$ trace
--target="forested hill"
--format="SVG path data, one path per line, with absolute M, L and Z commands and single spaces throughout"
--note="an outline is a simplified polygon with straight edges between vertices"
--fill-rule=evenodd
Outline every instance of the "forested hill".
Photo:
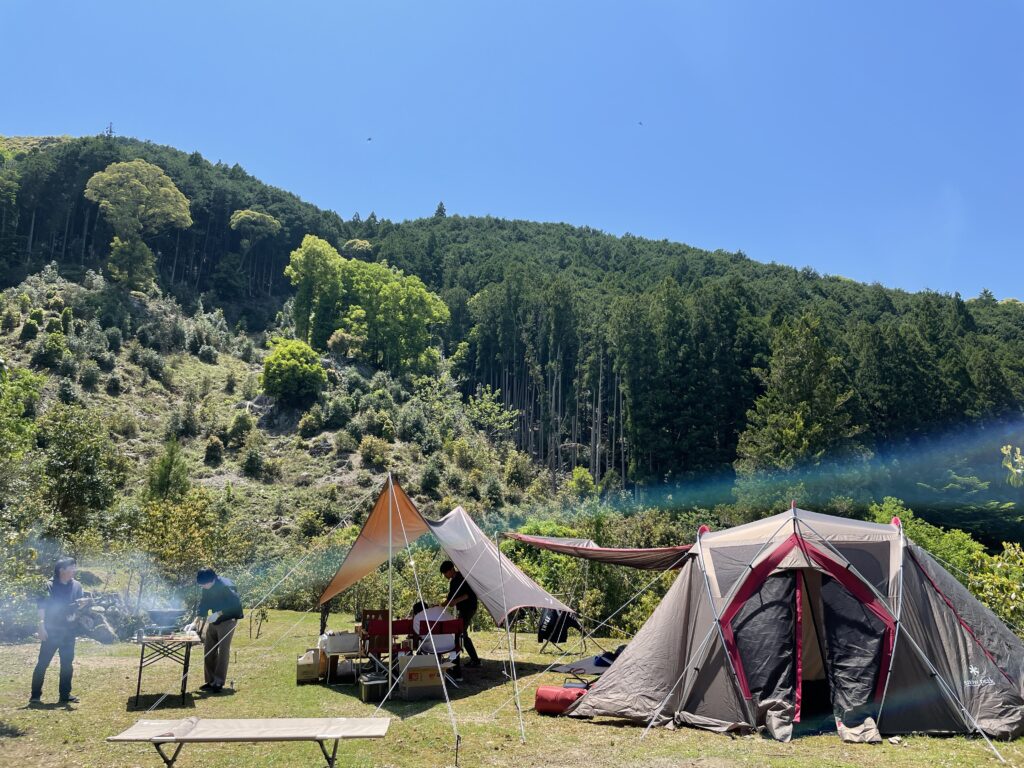
M 451 316 L 438 341 L 468 393 L 489 385 L 516 414 L 515 442 L 556 475 L 583 466 L 602 489 L 666 487 L 677 492 L 716 477 L 716 491 L 697 500 L 706 504 L 738 498 L 753 514 L 792 494 L 834 511 L 857 509 L 885 495 L 901 495 L 927 510 L 953 510 L 990 541 L 1020 519 L 1000 465 L 999 444 L 1018 435 L 1024 392 L 1024 304 L 986 294 L 973 299 L 928 292 L 910 293 L 755 261 L 742 255 L 562 225 L 447 215 L 442 204 L 430 218 L 396 224 L 371 215 L 347 220 L 257 181 L 236 165 L 211 164 L 199 156 L 123 137 L 0 140 L 0 263 L 8 286 L 52 260 L 71 278 L 107 265 L 113 229 L 82 192 L 90 178 L 113 162 L 141 158 L 162 168 L 190 202 L 190 225 L 155 233 L 145 240 L 156 256 L 157 284 L 191 311 L 201 299 L 205 308 L 222 307 L 232 325 L 241 319 L 250 332 L 266 329 L 293 292 L 284 268 L 305 234 L 318 235 L 349 259 L 385 262 L 422 279 L 447 305 Z M 281 227 L 249 239 L 232 217 L 241 210 L 270 215 Z

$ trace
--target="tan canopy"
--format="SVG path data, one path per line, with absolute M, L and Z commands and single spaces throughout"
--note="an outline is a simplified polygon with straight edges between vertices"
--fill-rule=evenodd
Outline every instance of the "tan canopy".
M 433 533 L 448 556 L 453 561 L 497 624 L 503 625 L 507 616 L 517 609 L 531 607 L 571 611 L 565 604 L 553 597 L 515 566 L 480 529 L 462 508 L 458 507 L 439 521 L 427 521 L 398 484 L 391 479 L 384 487 L 352 548 L 319 599 L 321 606 L 389 560 L 388 518 L 391 513 L 391 553 L 409 545 L 429 530 Z

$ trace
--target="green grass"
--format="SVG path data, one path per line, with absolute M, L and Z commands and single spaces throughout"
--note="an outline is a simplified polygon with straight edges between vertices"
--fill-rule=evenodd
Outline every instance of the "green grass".
M 502 677 L 502 633 L 496 631 L 473 634 L 484 661 L 483 669 L 466 671 L 465 686 L 454 694 L 453 708 L 462 740 L 460 759 L 461 766 L 700 766 L 720 768 L 727 766 L 955 766 L 999 764 L 981 740 L 958 738 L 909 737 L 899 745 L 846 745 L 833 734 L 801 738 L 785 745 L 757 736 L 736 739 L 697 730 L 653 730 L 641 741 L 642 728 L 605 721 L 590 722 L 537 716 L 532 710 L 535 673 L 555 660 L 525 634 L 519 635 L 517 657 L 523 693 L 526 744 L 520 742 L 511 684 Z M 0 646 L 0 766 L 116 766 L 163 767 L 153 748 L 147 745 L 109 744 L 104 741 L 146 715 L 132 707 L 139 650 L 132 644 L 105 646 L 79 640 L 74 692 L 83 700 L 73 708 L 26 709 L 29 681 L 37 650 L 36 644 Z M 190 696 L 183 707 L 177 697 L 169 697 L 151 718 L 210 717 L 284 717 L 373 716 L 376 705 L 360 703 L 354 687 L 295 686 L 295 658 L 315 641 L 318 615 L 274 611 L 259 641 L 249 641 L 247 621 L 242 623 L 233 650 L 238 652 L 229 672 L 236 689 L 233 694 L 214 697 Z M 397 702 L 386 704 L 380 714 L 392 717 L 391 729 L 383 741 L 343 743 L 339 753 L 340 766 L 399 766 L 413 768 L 454 764 L 452 729 L 444 702 Z M 288 766 L 324 764 L 314 743 L 254 745 L 186 745 L 177 766 L 213 768 L 243 765 Z M 180 669 L 164 661 L 146 669 L 143 681 L 143 711 L 163 692 L 176 689 Z M 998 746 L 1011 764 L 1024 765 L 1024 740 Z M 57 660 L 49 671 L 43 702 L 56 700 Z M 202 681 L 201 664 L 194 664 L 189 685 L 194 690 Z M 334 615 L 330 626 L 343 629 L 350 621 Z M 559 684 L 563 677 L 547 673 L 543 682 Z

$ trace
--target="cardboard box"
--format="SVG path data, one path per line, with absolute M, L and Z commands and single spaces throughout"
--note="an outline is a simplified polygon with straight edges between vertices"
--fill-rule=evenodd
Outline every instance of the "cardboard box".
M 296 675 L 296 680 L 297 684 L 311 683 L 318 682 L 320 678 L 320 653 L 319 649 L 310 649 L 302 656 L 297 658 Z
M 442 673 L 438 668 L 437 659 L 432 655 L 405 656 L 399 659 L 399 695 L 406 701 L 436 698 L 443 698 L 443 690 Z
M 327 654 L 348 654 L 355 655 L 359 653 L 359 638 L 357 634 L 353 632 L 332 632 L 321 636 L 320 641 L 320 648 Z

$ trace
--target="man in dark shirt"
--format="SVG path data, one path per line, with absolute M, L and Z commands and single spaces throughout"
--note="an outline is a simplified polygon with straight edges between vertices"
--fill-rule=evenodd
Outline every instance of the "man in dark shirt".
M 71 694 L 76 634 L 74 601 L 83 597 L 83 586 L 75 579 L 76 561 L 72 558 L 62 558 L 55 563 L 53 579 L 48 586 L 46 595 L 38 599 L 39 623 L 38 632 L 41 642 L 37 663 L 32 677 L 30 705 L 40 702 L 46 669 L 57 652 L 60 656 L 59 701 L 65 704 L 76 703 L 80 700 Z
M 449 580 L 449 586 L 446 605 L 454 608 L 458 617 L 464 621 L 464 628 L 461 638 L 463 647 L 470 656 L 469 667 L 479 667 L 481 663 L 473 643 L 467 631 L 478 607 L 478 598 L 472 588 L 461 573 L 457 571 L 452 561 L 445 560 L 440 566 L 440 571 L 445 578 Z
M 204 568 L 197 572 L 197 582 L 203 591 L 197 610 L 197 620 L 206 621 L 207 615 L 210 614 L 206 627 L 204 642 L 204 669 L 205 683 L 199 689 L 219 693 L 224 686 L 228 667 L 231 641 L 238 620 L 243 618 L 242 604 L 234 583 L 225 577 L 218 576 L 212 568 Z

